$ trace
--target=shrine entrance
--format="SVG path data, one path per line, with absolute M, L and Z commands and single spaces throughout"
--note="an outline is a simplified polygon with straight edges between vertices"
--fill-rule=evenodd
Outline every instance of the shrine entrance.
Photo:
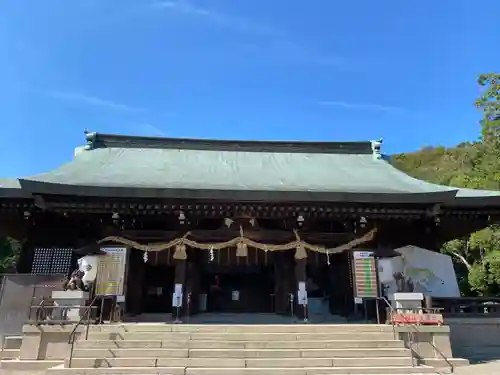
M 270 313 L 274 312 L 274 277 L 273 266 L 257 265 L 234 265 L 227 267 L 223 267 L 215 265 L 205 265 L 202 274 L 200 299 L 206 298 L 206 302 L 200 303 L 201 311 L 219 313 Z
M 144 266 L 145 269 L 143 283 L 143 313 L 168 313 L 172 312 L 172 294 L 174 286 L 175 267 L 159 264 L 154 265 L 146 264 Z

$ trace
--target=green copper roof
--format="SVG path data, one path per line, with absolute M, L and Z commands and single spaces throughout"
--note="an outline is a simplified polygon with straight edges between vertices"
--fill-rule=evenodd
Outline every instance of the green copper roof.
M 424 193 L 450 190 L 449 188 L 433 185 L 412 178 L 394 168 L 384 160 L 375 160 L 373 155 L 326 154 L 246 152 L 192 150 L 126 148 L 107 148 L 83 152 L 72 161 L 53 171 L 31 177 L 31 180 L 54 183 L 93 186 L 160 188 L 210 189 L 225 190 L 261 190 L 292 191 L 392 193 Z
M 20 182 L 16 179 L 4 179 L 0 178 L 0 188 L 11 189 L 20 189 L 21 187 Z
M 441 202 L 454 200 L 457 189 L 429 183 L 415 179 L 396 169 L 380 155 L 377 145 L 370 142 L 278 142 L 222 141 L 135 137 L 94 134 L 87 135 L 88 145 L 73 160 L 54 170 L 20 180 L 23 188 L 35 193 L 98 196 L 163 197 L 182 198 L 205 198 L 249 200 L 335 201 L 370 202 Z M 458 194 L 467 197 L 474 193 L 461 189 Z

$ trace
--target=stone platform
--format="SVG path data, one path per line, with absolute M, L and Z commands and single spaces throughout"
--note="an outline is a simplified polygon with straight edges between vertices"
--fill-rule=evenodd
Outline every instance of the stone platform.
M 68 343 L 69 333 L 75 326 L 25 326 L 23 341 L 20 350 L 20 360 L 4 360 L 1 367 L 5 370 L 21 370 L 23 364 L 34 370 L 46 370 L 46 375 L 121 374 L 212 375 L 272 375 L 369 374 L 436 374 L 434 367 L 425 364 L 427 358 L 419 358 L 427 351 L 425 343 L 413 343 L 413 356 L 407 344 L 390 325 L 358 324 L 260 324 L 256 321 L 264 317 L 246 317 L 248 324 L 222 324 L 218 322 L 229 317 L 204 316 L 203 324 L 139 323 L 128 323 L 89 326 L 87 333 L 85 325 L 77 328 L 78 338 L 72 348 Z M 442 334 L 438 332 L 434 343 L 444 346 L 439 350 L 449 351 Z M 436 329 L 446 327 L 430 327 Z
M 303 320 L 294 317 L 269 313 L 261 313 L 257 314 L 245 313 L 205 313 L 183 318 L 182 322 L 186 324 L 213 324 L 246 325 L 259 325 L 278 324 L 282 325 L 303 323 Z M 133 323 L 173 323 L 175 320 L 170 313 L 167 314 L 142 314 L 130 317 L 124 317 L 124 322 Z M 308 324 L 346 324 L 349 322 L 346 319 L 340 316 L 329 314 L 317 314 L 309 317 Z

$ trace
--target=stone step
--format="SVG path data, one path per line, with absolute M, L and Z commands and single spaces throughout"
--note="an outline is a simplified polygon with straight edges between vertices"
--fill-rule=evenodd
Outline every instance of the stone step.
M 409 357 L 410 353 L 408 349 L 403 348 L 389 349 L 211 349 L 166 349 L 146 348 L 144 349 L 76 349 L 73 353 L 73 358 L 361 358 L 384 357 Z
M 360 340 L 364 341 L 385 340 L 390 340 L 395 338 L 392 332 L 346 333 L 249 333 L 225 333 L 195 332 L 191 333 L 187 332 L 145 332 L 123 333 L 110 333 L 89 333 L 88 340 L 180 340 L 195 340 L 232 341 L 291 341 L 340 340 L 344 341 L 349 340 Z
M 156 348 L 189 349 L 201 349 L 205 348 L 220 349 L 333 349 L 356 348 L 404 348 L 404 342 L 400 340 L 327 340 L 305 341 L 215 341 L 211 340 L 207 341 L 197 340 L 198 341 L 182 340 L 171 341 L 153 340 L 105 340 L 97 341 L 85 340 L 75 341 L 75 348 L 80 349 L 92 348 L 96 349 L 117 348 L 127 349 L 138 348 Z
M 172 324 L 144 323 L 138 324 L 93 325 L 89 328 L 89 332 L 93 333 L 102 332 L 109 332 L 113 333 L 120 332 L 157 332 L 189 332 L 212 333 L 221 333 L 225 332 L 230 333 L 331 333 L 362 333 L 393 332 L 392 326 L 383 324 L 289 324 L 277 325 L 273 324 L 265 325 L 256 325 L 206 324 L 197 325 L 187 324 Z
M 2 360 L 0 366 L 2 370 L 11 371 L 38 371 L 43 370 L 54 367 L 65 363 L 61 360 Z
M 20 349 L 3 349 L 1 353 L 1 355 L 0 359 L 5 359 L 3 360 L 11 359 L 15 359 L 19 358 L 20 354 Z
M 288 367 L 292 368 L 313 367 L 354 367 L 358 366 L 371 367 L 412 366 L 412 361 L 410 357 L 385 357 L 363 358 L 253 358 L 249 359 L 237 358 L 225 358 L 222 360 L 218 358 L 107 358 L 73 358 L 71 364 L 71 368 L 114 367 L 193 367 L 218 368 L 222 367 L 229 368 L 263 368 Z
M 150 367 L 126 367 L 104 368 L 69 368 L 57 367 L 51 368 L 46 371 L 46 375 L 155 375 L 285 375 L 388 375 L 418 375 L 429 374 L 438 375 L 432 367 L 422 366 L 415 367 L 411 366 L 375 367 L 357 367 L 316 368 L 315 367 L 293 368 L 288 367 L 264 368 L 212 368 L 158 367 L 154 368 Z

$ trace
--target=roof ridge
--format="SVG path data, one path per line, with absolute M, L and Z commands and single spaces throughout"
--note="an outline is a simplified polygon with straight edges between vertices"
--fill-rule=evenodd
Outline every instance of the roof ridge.
M 85 136 L 87 143 L 84 149 L 89 150 L 101 148 L 147 148 L 170 149 L 189 149 L 204 150 L 227 151 L 267 152 L 308 153 L 363 154 L 373 154 L 372 141 L 345 141 L 339 142 L 327 141 L 295 141 L 257 140 L 232 140 L 210 139 L 155 137 L 109 134 L 93 132 L 86 132 Z

